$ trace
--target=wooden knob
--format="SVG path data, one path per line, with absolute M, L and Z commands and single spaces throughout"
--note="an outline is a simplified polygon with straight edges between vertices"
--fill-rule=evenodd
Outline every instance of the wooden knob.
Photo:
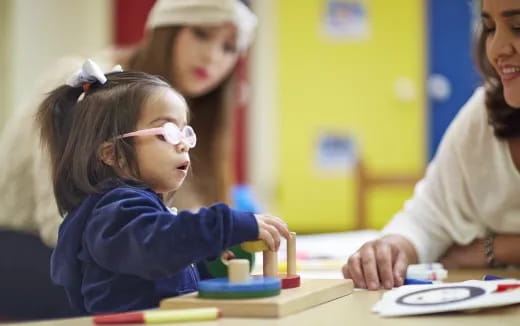
M 250 266 L 249 264 L 249 260 L 245 259 L 233 259 L 228 262 L 228 279 L 230 283 L 237 283 L 248 282 L 250 278 L 249 270 Z

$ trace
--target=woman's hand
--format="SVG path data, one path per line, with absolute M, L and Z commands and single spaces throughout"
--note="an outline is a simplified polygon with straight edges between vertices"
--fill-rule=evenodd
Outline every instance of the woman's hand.
M 280 235 L 287 239 L 290 237 L 290 234 L 286 223 L 282 220 L 280 218 L 263 214 L 255 214 L 259 229 L 259 234 L 258 239 L 263 240 L 271 251 L 278 251 L 280 244 Z
M 401 236 L 397 235 L 390 235 L 377 240 L 367 242 L 351 256 L 349 258 L 347 263 L 342 268 L 344 277 L 352 279 L 357 287 L 375 290 L 383 287 L 387 289 L 403 285 L 406 271 L 408 264 L 417 262 L 417 256 L 414 247 L 408 240 Z
M 485 252 L 484 239 L 477 239 L 467 245 L 453 245 L 447 250 L 445 254 L 440 261 L 446 269 L 472 268 L 483 268 L 487 267 L 487 262 Z

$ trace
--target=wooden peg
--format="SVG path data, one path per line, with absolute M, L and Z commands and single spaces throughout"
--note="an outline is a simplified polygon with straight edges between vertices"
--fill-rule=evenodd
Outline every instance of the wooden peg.
M 294 275 L 296 275 L 296 233 L 294 232 L 290 232 L 290 237 L 287 241 L 287 276 Z
M 245 259 L 233 259 L 228 262 L 228 279 L 230 283 L 238 283 L 247 282 L 250 280 L 249 267 L 249 260 Z
M 278 269 L 277 252 L 272 251 L 268 250 L 264 250 L 266 251 L 263 251 L 263 276 L 266 277 L 273 277 L 278 278 Z

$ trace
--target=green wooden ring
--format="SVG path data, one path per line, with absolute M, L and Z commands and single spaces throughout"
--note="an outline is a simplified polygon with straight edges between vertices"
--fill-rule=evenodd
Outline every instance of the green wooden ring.
M 221 260 L 219 256 L 217 259 L 210 261 L 205 262 L 209 272 L 214 278 L 228 277 L 228 268 Z M 250 253 L 242 249 L 239 244 L 235 246 L 228 249 L 228 250 L 232 251 L 237 259 L 248 259 L 250 263 L 250 272 L 253 268 L 255 263 L 255 253 Z

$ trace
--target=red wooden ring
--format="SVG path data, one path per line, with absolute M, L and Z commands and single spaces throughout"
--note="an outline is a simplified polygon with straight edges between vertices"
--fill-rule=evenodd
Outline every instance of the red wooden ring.
M 300 287 L 301 283 L 300 276 L 296 274 L 292 275 L 280 274 L 277 276 L 279 277 L 281 281 L 281 285 L 282 289 L 288 289 L 293 288 Z

